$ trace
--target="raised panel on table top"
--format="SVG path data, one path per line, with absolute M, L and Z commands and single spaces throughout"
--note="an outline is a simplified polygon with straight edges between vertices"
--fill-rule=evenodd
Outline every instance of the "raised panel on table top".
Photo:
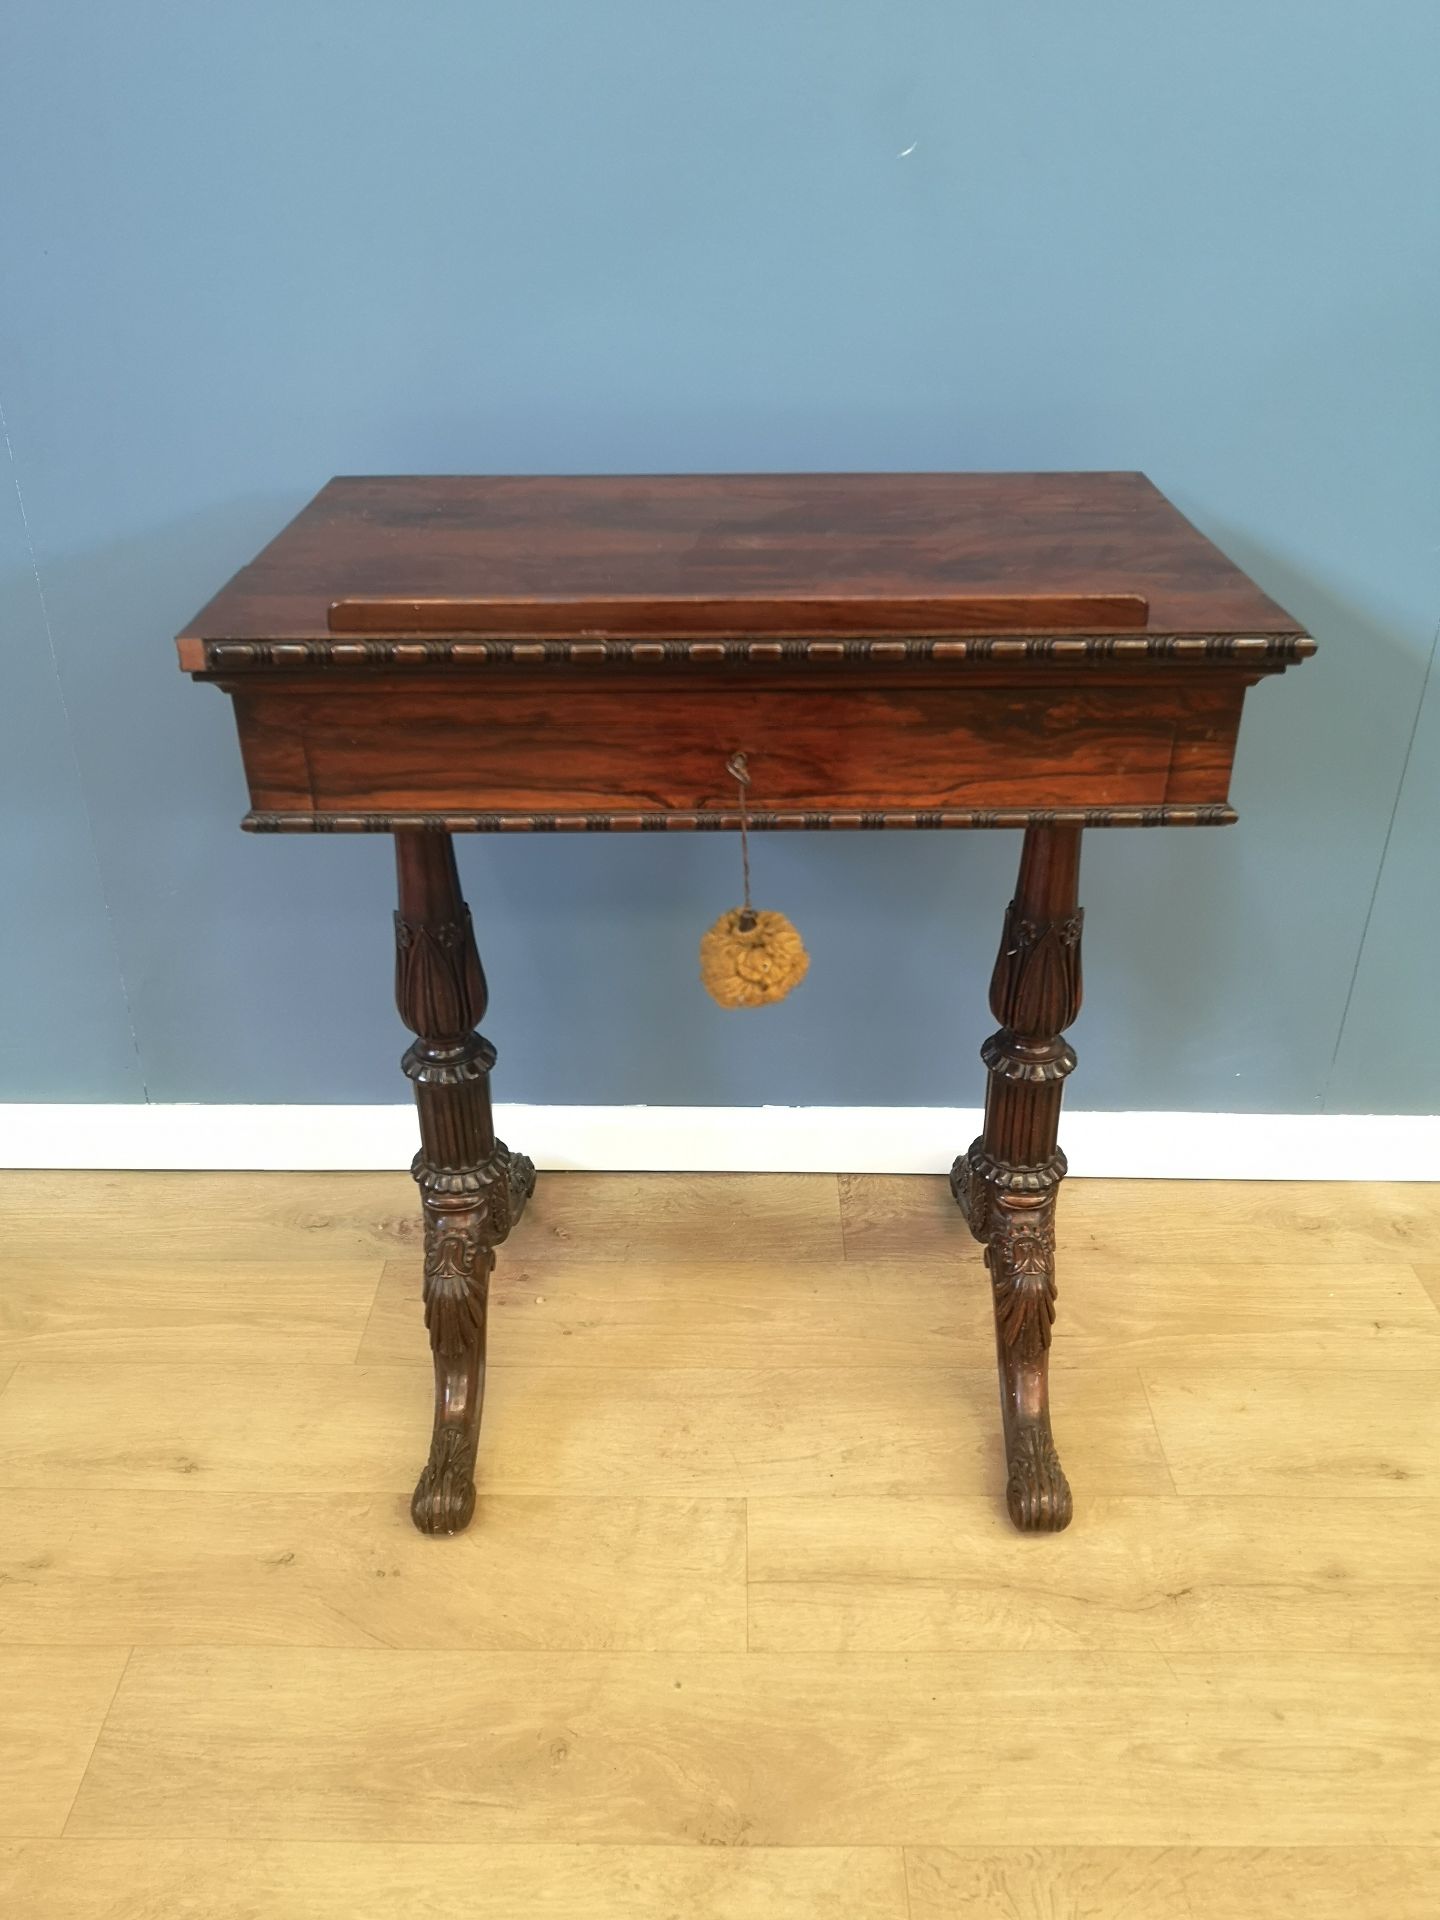
M 1190 684 L 1069 682 L 1017 686 L 929 678 L 890 685 L 795 682 L 677 685 L 673 678 L 570 681 L 563 687 L 541 675 L 489 681 L 371 684 L 333 680 L 233 688 L 254 808 L 276 813 L 733 813 L 737 791 L 726 762 L 738 751 L 750 759 L 750 805 L 759 812 L 805 813 L 1222 804 L 1225 800 L 1245 683 L 1238 676 L 1207 676 Z

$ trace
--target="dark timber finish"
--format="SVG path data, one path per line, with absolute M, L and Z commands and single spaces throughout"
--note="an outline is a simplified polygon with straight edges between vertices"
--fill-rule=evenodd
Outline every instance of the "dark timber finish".
M 734 784 L 716 776 L 737 748 L 748 754 L 759 811 L 921 813 L 951 809 L 1223 805 L 1245 684 L 1243 672 L 1202 670 L 1143 678 L 1121 671 L 1070 682 L 1032 669 L 1003 680 L 960 666 L 945 680 L 922 671 L 898 674 L 677 670 L 628 672 L 623 678 L 589 669 L 409 675 L 272 673 L 235 679 L 234 693 L 253 805 L 258 813 L 311 814 L 317 826 L 340 815 L 495 811 L 507 815 L 624 813 L 655 818 L 734 810 Z
M 402 1019 L 416 1037 L 402 1064 L 414 1086 L 422 1143 L 412 1170 L 421 1192 L 425 1226 L 423 1301 L 435 1367 L 435 1419 L 430 1454 L 411 1503 L 415 1525 L 426 1533 L 454 1533 L 468 1525 L 475 1503 L 474 1471 L 483 1398 L 488 1288 L 496 1247 L 519 1217 L 534 1185 L 534 1166 L 494 1137 L 488 1085 L 495 1049 L 474 1030 L 486 1011 L 487 991 L 467 908 L 460 891 L 451 839 L 444 834 L 412 833 L 396 838 L 399 904 L 396 914 L 396 1003 Z
M 1147 600 L 1138 594 L 1000 595 L 961 594 L 922 596 L 889 594 L 857 600 L 840 597 L 756 596 L 740 600 L 717 596 L 540 598 L 505 597 L 344 599 L 330 605 L 327 624 L 335 634 L 571 635 L 577 626 L 613 638 L 653 635 L 786 635 L 984 633 L 1103 628 L 1144 628 L 1148 614 Z
M 952 1188 L 976 1238 L 985 1244 L 993 1291 L 1008 1472 L 1007 1503 L 1012 1520 L 1023 1530 L 1059 1530 L 1072 1518 L 1071 1492 L 1052 1441 L 1048 1399 L 1048 1355 L 1056 1300 L 1054 1215 L 1057 1189 L 1068 1165 L 1057 1141 L 1064 1081 L 1077 1062 L 1062 1034 L 1081 1010 L 1081 914 L 1077 896 L 1081 834 L 1077 828 L 1031 828 L 1025 836 L 1015 897 L 1009 906 L 990 989 L 990 1008 L 1001 1026 L 981 1050 L 989 1075 L 983 1132 L 952 1169 Z
M 360 600 L 574 602 L 576 617 L 561 631 L 580 638 L 596 631 L 586 601 L 661 602 L 706 598 L 734 606 L 736 631 L 754 630 L 745 610 L 756 598 L 844 603 L 840 632 L 884 631 L 887 603 L 949 597 L 1140 595 L 1147 600 L 1152 633 L 1301 634 L 1302 629 L 1176 511 L 1142 474 L 1049 474 L 778 475 L 340 478 L 335 480 L 185 628 L 185 640 L 326 638 L 333 603 Z M 521 612 L 519 631 L 535 632 L 534 618 Z
M 399 867 L 396 1002 L 416 1039 L 404 1059 L 419 1105 L 421 1149 L 414 1166 L 426 1219 L 424 1306 L 436 1367 L 435 1434 L 412 1508 L 421 1530 L 453 1533 L 470 1521 L 484 1373 L 486 1295 L 495 1252 L 532 1191 L 533 1167 L 493 1138 L 483 978 L 450 840 L 454 832 L 733 830 L 739 823 L 727 761 L 743 750 L 752 773 L 750 826 L 778 830 L 1023 828 L 1022 866 L 990 992 L 999 1029 L 982 1053 L 990 1073 L 984 1132 L 953 1170 L 955 1192 L 985 1250 L 994 1296 L 1012 1519 L 1022 1528 L 1057 1530 L 1069 1521 L 1072 1499 L 1051 1438 L 1046 1368 L 1055 1300 L 1054 1203 L 1065 1162 L 1057 1143 L 1061 1092 L 1075 1058 L 1062 1033 L 1080 1008 L 1078 865 L 1083 827 L 1227 825 L 1230 772 L 1246 689 L 1313 651 L 1308 635 L 1136 473 L 337 479 L 178 636 L 181 665 L 233 697 L 256 831 L 394 833 Z

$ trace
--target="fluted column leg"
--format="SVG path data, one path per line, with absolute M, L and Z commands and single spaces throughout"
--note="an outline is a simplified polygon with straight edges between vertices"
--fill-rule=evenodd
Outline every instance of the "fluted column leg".
M 488 1285 L 496 1246 L 505 1238 L 534 1187 L 534 1166 L 494 1138 L 489 1085 L 496 1050 L 475 1029 L 486 1011 L 487 991 L 449 835 L 425 830 L 397 833 L 396 1000 L 402 1020 L 417 1037 L 404 1056 L 403 1069 L 415 1088 L 422 1144 L 411 1169 L 420 1189 L 425 1225 L 423 1300 L 435 1368 L 435 1415 L 430 1454 L 412 1499 L 412 1518 L 423 1533 L 455 1533 L 469 1524 L 475 1505 L 474 1471 L 483 1398 Z
M 1056 1299 L 1054 1216 L 1057 1192 L 1067 1164 L 1057 1142 L 1064 1081 L 1075 1065 L 1075 1054 L 1062 1035 L 1081 1009 L 1081 912 L 1077 905 L 1080 829 L 1034 826 L 1026 832 L 1015 896 L 1010 905 L 989 994 L 992 1012 L 1001 1025 L 981 1051 L 989 1073 L 983 1134 L 954 1165 L 951 1185 L 975 1236 L 983 1242 L 993 1289 L 1001 1395 L 1008 1468 L 1006 1502 L 1013 1522 L 1023 1530 L 1060 1530 L 1070 1522 L 1073 1499 L 1052 1438 L 1048 1392 L 1048 1361 Z

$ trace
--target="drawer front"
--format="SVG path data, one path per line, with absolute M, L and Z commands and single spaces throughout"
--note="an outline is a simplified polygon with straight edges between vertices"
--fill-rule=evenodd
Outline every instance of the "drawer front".
M 430 682 L 312 680 L 234 689 L 253 806 L 276 813 L 702 816 L 734 814 L 737 787 L 725 764 L 738 751 L 749 757 L 752 809 L 785 814 L 923 813 L 973 809 L 1146 807 L 1225 802 L 1244 687 L 1234 676 L 1198 675 L 1191 681 L 1006 686 L 937 681 L 921 684 L 677 684 L 674 679 L 440 678 Z

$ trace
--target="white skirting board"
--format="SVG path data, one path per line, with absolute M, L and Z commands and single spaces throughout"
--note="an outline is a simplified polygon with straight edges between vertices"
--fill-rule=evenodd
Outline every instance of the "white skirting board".
M 980 1110 L 944 1108 L 501 1106 L 495 1111 L 498 1134 L 547 1169 L 658 1171 L 939 1173 L 979 1132 Z M 417 1144 L 416 1118 L 409 1105 L 0 1105 L 0 1167 L 138 1170 L 387 1170 L 407 1167 Z M 1074 1175 L 1093 1177 L 1440 1181 L 1440 1116 L 1075 1112 L 1065 1114 L 1060 1135 Z

